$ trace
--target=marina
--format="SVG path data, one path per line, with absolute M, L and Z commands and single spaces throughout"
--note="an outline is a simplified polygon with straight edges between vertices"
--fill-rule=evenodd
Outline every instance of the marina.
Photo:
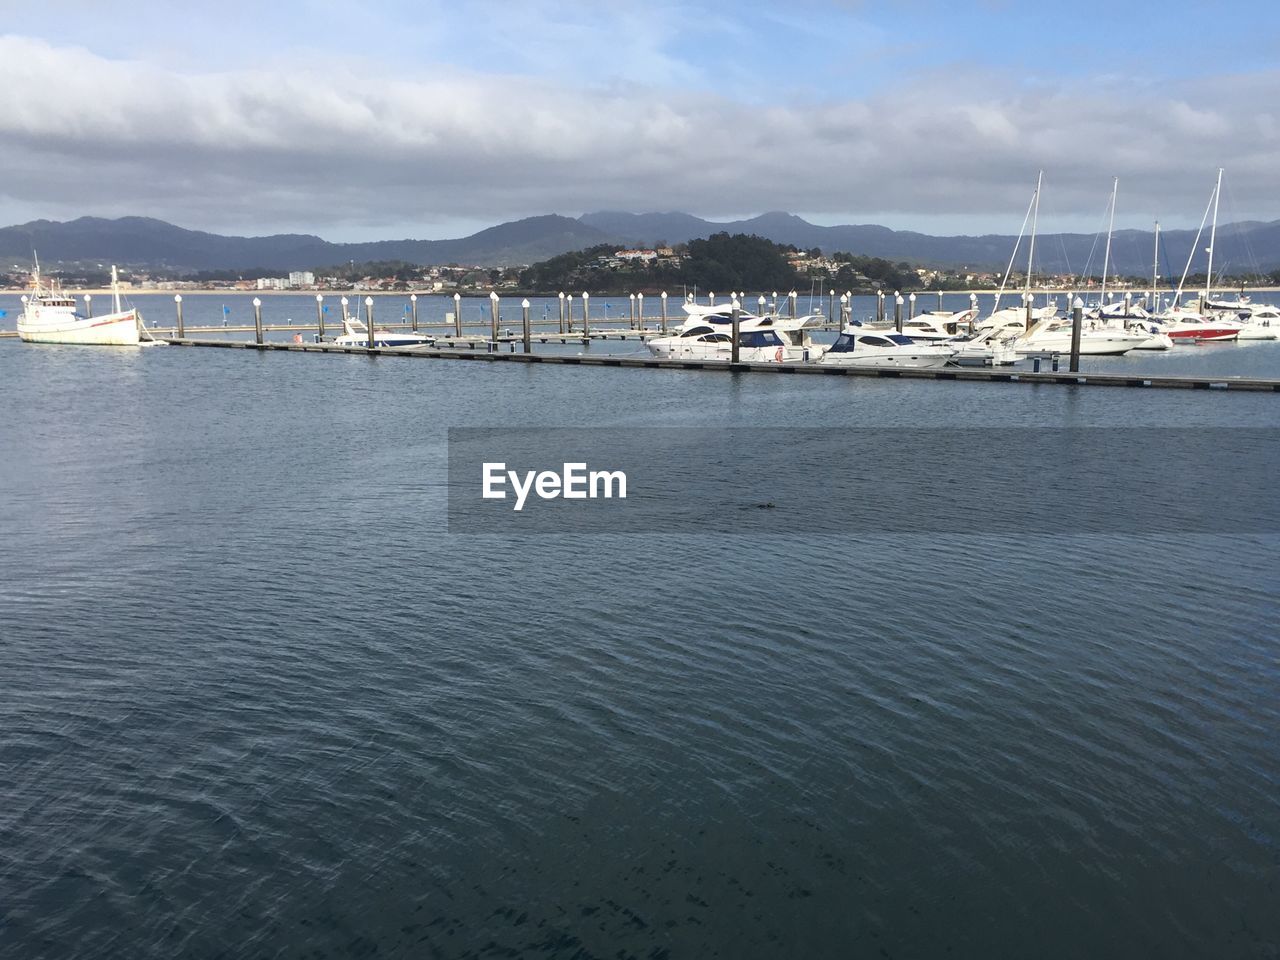
M 9 5 L 0 43 L 0 579 L 0 960 L 1280 960 L 1280 201 L 1272 7 L 1250 0 L 1217 17 L 1192 4 L 1139 5 L 595 3 L 316 4 Z

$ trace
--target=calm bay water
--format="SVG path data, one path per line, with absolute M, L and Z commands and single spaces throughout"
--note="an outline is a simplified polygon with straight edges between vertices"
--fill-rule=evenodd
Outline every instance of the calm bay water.
M 18 957 L 324 956 L 557 957 L 1276 956 L 1280 867 L 1280 680 L 1276 535 L 1151 537 L 1065 533 L 1088 497 L 1063 505 L 1063 529 L 1029 537 L 962 529 L 945 536 L 456 536 L 445 531 L 446 433 L 448 426 L 1202 426 L 1280 426 L 1275 395 L 1077 389 L 557 368 L 159 348 L 132 352 L 0 343 L 0 485 L 0 954 Z M 1272 370 L 1280 350 L 1266 344 L 1181 353 L 1172 361 L 1205 372 L 1224 355 Z M 806 495 L 816 511 L 836 510 L 817 475 Z

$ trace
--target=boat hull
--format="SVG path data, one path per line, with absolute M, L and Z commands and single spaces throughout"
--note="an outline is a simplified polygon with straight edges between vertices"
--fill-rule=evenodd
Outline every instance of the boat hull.
M 825 354 L 816 362 L 829 366 L 841 366 L 865 368 L 936 368 L 946 366 L 954 355 L 954 351 L 946 350 L 935 352 L 922 352 L 912 355 L 879 355 L 868 352 L 854 352 L 838 354 Z M 931 351 L 937 348 L 924 348 Z
M 1083 356 L 1117 356 L 1125 354 L 1147 340 L 1146 336 L 1082 336 L 1079 345 L 1079 354 Z M 1036 338 L 1030 342 L 1016 346 L 1017 353 L 1024 356 L 1050 353 L 1069 353 L 1073 350 L 1070 336 Z
M 1227 327 L 1205 326 L 1185 330 L 1171 329 L 1165 331 L 1174 343 L 1180 343 L 1185 344 L 1201 342 L 1222 342 L 1234 340 L 1239 336 L 1240 327 Z
M 138 318 L 134 309 L 120 313 L 91 318 L 56 316 L 50 318 L 22 316 L 17 323 L 17 331 L 21 341 L 33 343 L 92 345 L 137 346 L 140 341 Z

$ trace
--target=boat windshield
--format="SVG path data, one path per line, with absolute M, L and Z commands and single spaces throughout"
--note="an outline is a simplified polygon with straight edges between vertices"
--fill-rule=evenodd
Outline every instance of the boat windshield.
M 739 345 L 746 347 L 773 347 L 782 346 L 783 342 L 773 330 L 754 330 L 739 333 Z
M 827 351 L 831 353 L 837 353 L 852 352 L 855 348 L 855 339 L 852 335 L 841 333 Z

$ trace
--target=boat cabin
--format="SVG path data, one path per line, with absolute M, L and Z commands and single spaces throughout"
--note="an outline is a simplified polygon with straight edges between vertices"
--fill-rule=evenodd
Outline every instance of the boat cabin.
M 888 348 L 897 348 L 905 346 L 912 346 L 916 343 L 910 337 L 895 333 L 841 333 L 829 349 L 828 353 L 840 353 L 853 352 L 859 346 L 883 349 Z

